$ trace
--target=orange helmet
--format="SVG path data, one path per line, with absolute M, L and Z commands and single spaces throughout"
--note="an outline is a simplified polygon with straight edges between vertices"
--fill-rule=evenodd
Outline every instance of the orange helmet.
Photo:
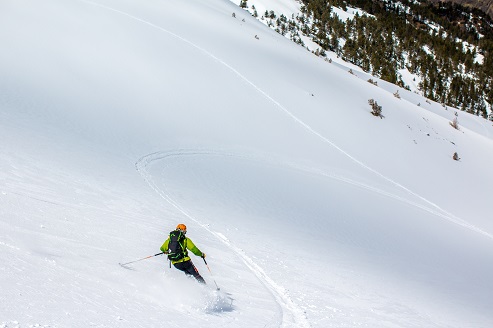
M 181 231 L 186 232 L 187 228 L 185 224 L 178 224 L 176 228 L 176 230 L 180 230 Z

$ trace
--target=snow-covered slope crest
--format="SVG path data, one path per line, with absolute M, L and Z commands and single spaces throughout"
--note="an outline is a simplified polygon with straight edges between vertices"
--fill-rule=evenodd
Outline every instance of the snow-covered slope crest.
M 0 262 L 0 327 L 160 327 L 164 326 L 219 327 L 488 327 L 492 325 L 493 223 L 490 219 L 493 151 L 493 126 L 478 118 L 459 112 L 459 131 L 449 126 L 456 113 L 401 89 L 401 98 L 393 97 L 397 87 L 378 81 L 378 88 L 362 73 L 349 74 L 343 65 L 325 62 L 272 31 L 230 1 L 118 0 L 5 0 L 0 11 Z M 192 259 L 208 284 L 204 287 L 186 278 L 159 255 L 123 267 L 119 265 L 155 254 L 176 223 L 187 223 L 190 237 L 207 256 L 208 268 L 200 258 Z M 373 98 L 383 107 L 383 119 L 371 115 L 368 100 Z M 296 8 L 296 2 L 283 2 L 284 8 Z M 462 159 L 453 161 L 455 151 Z

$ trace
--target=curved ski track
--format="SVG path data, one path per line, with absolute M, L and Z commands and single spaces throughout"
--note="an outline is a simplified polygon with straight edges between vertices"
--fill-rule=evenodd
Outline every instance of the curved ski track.
M 129 18 L 150 26 L 168 34 L 178 39 L 191 46 L 225 67 L 268 100 L 278 109 L 283 113 L 292 119 L 301 126 L 308 132 L 314 135 L 323 142 L 331 146 L 345 156 L 355 163 L 379 177 L 415 197 L 426 203 L 433 208 L 432 212 L 451 222 L 481 234 L 489 238 L 493 239 L 493 235 L 475 226 L 447 211 L 431 201 L 406 187 L 367 165 L 344 150 L 332 141 L 318 132 L 309 125 L 292 113 L 281 104 L 234 68 L 210 52 L 190 41 L 160 26 L 125 12 L 102 4 L 87 0 L 76 0 L 84 3 L 102 8 L 125 16 Z M 373 187 L 367 185 L 367 188 L 374 189 Z
M 195 149 L 179 149 L 173 150 L 157 152 L 146 155 L 139 159 L 135 164 L 136 169 L 146 182 L 155 192 L 172 206 L 185 216 L 199 225 L 225 244 L 228 248 L 234 251 L 243 261 L 247 267 L 251 270 L 273 295 L 276 301 L 282 310 L 282 321 L 279 327 L 291 327 L 293 324 L 296 327 L 311 327 L 304 312 L 293 302 L 285 288 L 277 283 L 267 275 L 263 269 L 240 248 L 233 243 L 225 236 L 221 233 L 211 230 L 208 224 L 202 222 L 191 214 L 166 192 L 166 185 L 162 184 L 161 189 L 153 180 L 152 176 L 148 171 L 148 166 L 158 161 L 164 161 L 179 157 L 190 156 L 197 156 L 226 157 L 233 158 L 244 161 L 249 161 L 266 164 L 275 167 L 280 167 L 287 168 L 301 172 L 310 174 L 343 182 L 359 188 L 364 189 L 401 202 L 428 212 L 432 214 L 460 225 L 472 230 L 477 230 L 482 233 L 487 235 L 487 233 L 465 222 L 456 222 L 444 213 L 432 207 L 428 207 L 424 205 L 392 193 L 361 182 L 356 181 L 343 176 L 308 167 L 300 166 L 290 162 L 283 162 L 266 157 L 252 156 L 230 152 L 217 150 Z
M 137 170 L 151 188 L 159 195 L 182 214 L 202 227 L 222 242 L 242 259 L 245 264 L 257 277 L 271 293 L 282 310 L 282 320 L 279 326 L 284 328 L 291 327 L 298 327 L 307 328 L 311 327 L 303 310 L 296 304 L 291 299 L 286 289 L 269 277 L 261 267 L 240 248 L 233 244 L 227 237 L 220 233 L 210 229 L 209 226 L 193 216 L 184 208 L 177 203 L 171 196 L 156 185 L 147 169 L 150 164 L 156 161 L 165 160 L 170 157 L 193 155 L 214 155 L 234 157 L 242 157 L 231 154 L 210 151 L 180 150 L 179 151 L 163 152 L 159 152 L 147 155 L 138 160 L 135 165 Z

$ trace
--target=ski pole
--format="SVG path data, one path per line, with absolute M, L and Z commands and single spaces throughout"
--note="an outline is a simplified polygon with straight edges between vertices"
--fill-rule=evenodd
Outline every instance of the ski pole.
M 161 252 L 154 255 L 152 255 L 136 260 L 125 263 L 118 263 L 122 266 L 126 265 L 140 261 L 151 258 L 157 256 L 164 254 L 164 252 Z
M 212 273 L 204 257 L 202 257 L 206 266 L 207 266 L 209 273 L 210 271 L 210 273 L 212 277 Z M 213 280 L 215 284 L 218 291 L 220 290 L 220 289 L 217 284 L 214 278 L 213 279 Z

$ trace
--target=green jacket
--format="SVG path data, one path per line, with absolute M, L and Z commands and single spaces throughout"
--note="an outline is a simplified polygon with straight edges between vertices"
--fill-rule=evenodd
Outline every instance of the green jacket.
M 188 261 L 190 260 L 187 249 L 197 256 L 202 257 L 203 253 L 198 249 L 190 238 L 185 237 L 183 244 L 185 252 L 185 256 L 183 259 L 176 261 L 172 261 L 172 264 Z M 170 240 L 169 236 L 168 238 L 163 244 L 160 249 L 162 252 L 167 253 L 168 251 L 168 247 Z

